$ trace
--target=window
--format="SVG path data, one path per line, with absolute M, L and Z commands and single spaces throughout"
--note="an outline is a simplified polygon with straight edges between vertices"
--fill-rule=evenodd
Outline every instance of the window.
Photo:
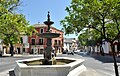
M 32 31 L 32 35 L 35 35 L 35 31 Z
M 21 49 L 24 51 L 22 52 L 25 52 L 25 48 Z
M 63 34 L 61 34 L 61 37 L 63 37 Z
M 60 46 L 61 42 L 59 39 L 59 44 Z
M 40 33 L 43 33 L 44 31 L 44 29 L 42 27 L 40 30 Z
M 63 44 L 63 38 L 62 40 L 62 46 Z
M 43 45 L 43 39 L 41 39 L 43 38 L 39 39 L 39 45 Z
M 57 44 L 57 40 L 56 39 L 54 43 Z
M 32 39 L 32 45 L 35 45 L 35 39 Z
M 52 32 L 52 30 L 49 31 Z

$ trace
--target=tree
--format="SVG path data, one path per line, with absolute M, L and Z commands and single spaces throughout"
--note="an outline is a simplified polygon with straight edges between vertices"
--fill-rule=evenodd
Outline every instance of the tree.
M 98 32 L 95 30 L 85 29 L 87 30 L 82 31 L 82 32 L 78 37 L 79 40 L 82 44 L 83 42 L 83 45 L 91 46 L 89 45 L 94 46 L 95 46 L 95 45 L 99 40 L 101 37 L 99 33 L 100 32 Z
M 78 36 L 79 42 L 80 40 L 81 45 L 86 46 L 90 46 L 86 43 L 88 43 L 89 34 L 88 36 L 89 32 L 87 28 L 84 32 L 83 30 L 82 33 Z
M 0 0 L 0 16 L 7 13 L 12 13 L 13 14 L 15 9 L 17 9 L 18 5 L 19 7 L 21 3 L 20 0 Z
M 80 34 L 78 38 L 82 46 L 87 46 L 87 43 L 88 39 L 86 35 L 86 33 L 81 33 L 83 34 Z
M 0 0 L 0 10 L 1 8 L 0 13 L 0 39 L 2 39 L 4 43 L 4 44 L 9 45 L 10 45 L 10 52 L 12 57 L 13 55 L 13 44 L 20 43 L 20 39 L 21 35 L 26 34 L 30 34 L 31 27 L 28 26 L 28 22 L 23 14 L 19 14 L 15 13 L 14 9 L 18 7 L 20 3 L 20 0 Z
M 10 52 L 13 57 L 13 44 L 18 43 L 19 43 L 20 40 L 19 39 L 21 35 L 21 33 L 23 33 L 27 32 L 27 28 L 26 25 L 28 25 L 28 24 L 23 15 L 16 14 L 12 15 L 14 14 L 5 14 L 1 16 L 0 19 L 0 31 L 1 39 L 3 39 L 4 43 L 8 45 L 10 44 Z
M 89 50 L 87 51 L 90 52 L 91 52 L 91 49 L 89 48 L 93 48 L 93 52 L 95 47 L 95 46 L 99 44 L 101 45 L 98 46 L 102 46 L 101 43 L 99 41 L 101 36 L 99 34 L 96 30 L 93 30 L 87 29 L 83 31 L 82 32 L 78 37 L 78 38 L 81 43 L 81 45 L 86 46 L 87 46 Z M 102 55 L 103 55 L 103 51 L 102 54 L 100 51 L 101 54 Z M 101 51 L 103 50 L 99 50 Z
M 116 76 L 119 76 L 117 63 L 116 62 L 115 56 L 115 52 L 113 48 L 113 42 L 119 38 L 120 32 L 120 12 L 119 14 L 120 10 L 120 1 L 118 0 L 91 0 L 93 1 L 89 0 L 72 0 L 71 5 L 67 7 L 66 6 L 66 11 L 67 11 L 69 15 L 64 18 L 66 19 L 62 20 L 61 21 L 61 25 L 63 25 L 64 29 L 66 33 L 66 34 L 73 33 L 77 33 L 84 29 L 85 28 L 91 28 L 92 30 L 96 30 L 101 36 L 101 38 L 106 40 L 111 43 L 111 46 L 113 54 L 114 64 Z

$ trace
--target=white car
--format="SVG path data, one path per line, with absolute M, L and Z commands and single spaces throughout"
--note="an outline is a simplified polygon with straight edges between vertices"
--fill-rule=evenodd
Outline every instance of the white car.
M 87 55 L 87 51 L 82 50 L 77 53 L 80 55 Z
M 79 50 L 75 50 L 74 53 L 79 53 L 81 51 Z

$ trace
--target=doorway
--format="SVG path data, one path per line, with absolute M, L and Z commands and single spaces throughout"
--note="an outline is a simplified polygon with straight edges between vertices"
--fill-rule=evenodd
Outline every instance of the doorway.
M 20 54 L 20 48 L 17 48 L 17 53 Z

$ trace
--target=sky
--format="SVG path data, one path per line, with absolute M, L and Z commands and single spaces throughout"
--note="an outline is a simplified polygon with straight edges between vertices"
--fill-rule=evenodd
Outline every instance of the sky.
M 71 1 L 72 0 L 23 0 L 21 1 L 22 3 L 20 7 L 19 12 L 25 15 L 26 19 L 28 20 L 30 25 L 33 25 L 38 23 L 39 21 L 41 25 L 42 23 L 43 25 L 43 22 L 47 20 L 47 14 L 49 10 L 50 12 L 50 17 L 51 21 L 55 22 L 53 23 L 55 24 L 51 25 L 60 30 L 61 30 L 62 26 L 61 27 L 60 22 L 63 18 L 64 20 L 64 17 L 68 15 L 68 14 L 65 10 L 66 7 L 70 5 Z M 74 35 L 65 36 L 64 34 L 64 37 L 69 38 L 73 38 L 73 37 L 77 38 L 77 36 L 73 34 Z

